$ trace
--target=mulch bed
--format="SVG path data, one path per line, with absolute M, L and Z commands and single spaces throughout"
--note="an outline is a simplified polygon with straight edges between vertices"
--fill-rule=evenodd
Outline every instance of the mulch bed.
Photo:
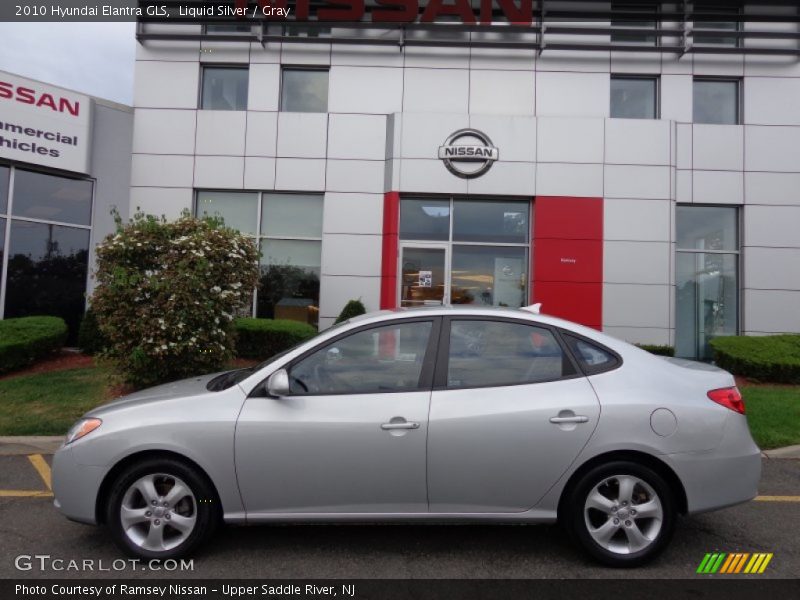
M 793 384 L 764 382 L 756 380 L 749 379 L 745 377 L 736 375 L 734 376 L 736 383 L 737 387 L 741 388 L 743 386 L 757 387 L 760 386 L 779 387 L 783 387 L 792 388 L 797 386 Z
M 47 359 L 40 361 L 33 365 L 25 369 L 12 372 L 0 376 L 0 380 L 27 375 L 62 370 L 94 366 L 94 360 L 92 356 L 87 355 L 77 352 L 62 350 L 61 352 Z

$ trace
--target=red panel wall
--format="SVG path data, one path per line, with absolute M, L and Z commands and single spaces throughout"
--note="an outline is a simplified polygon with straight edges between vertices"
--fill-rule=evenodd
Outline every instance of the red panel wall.
M 399 244 L 399 192 L 386 192 L 384 196 L 382 255 L 380 301 L 380 309 L 391 309 L 397 307 L 397 271 Z
M 603 234 L 603 198 L 549 197 L 537 197 L 534 204 L 531 302 L 542 302 L 542 312 L 574 321 L 598 329 L 602 328 Z

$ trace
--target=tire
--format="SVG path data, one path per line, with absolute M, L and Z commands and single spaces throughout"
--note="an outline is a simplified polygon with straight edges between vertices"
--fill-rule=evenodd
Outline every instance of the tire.
M 215 491 L 205 475 L 186 463 L 172 458 L 152 458 L 131 465 L 122 471 L 111 487 L 106 506 L 106 523 L 117 546 L 128 555 L 144 559 L 172 559 L 187 555 L 212 536 L 220 520 L 220 512 Z
M 626 461 L 615 461 L 593 468 L 578 480 L 567 500 L 564 513 L 565 525 L 572 536 L 592 558 L 605 565 L 618 568 L 635 567 L 652 560 L 666 548 L 673 533 L 677 516 L 673 494 L 662 477 L 652 469 L 638 463 Z

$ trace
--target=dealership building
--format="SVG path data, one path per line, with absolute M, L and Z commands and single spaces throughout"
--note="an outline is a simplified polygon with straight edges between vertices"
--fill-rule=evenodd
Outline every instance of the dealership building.
M 95 245 L 114 229 L 113 208 L 125 219 L 128 213 L 133 109 L 9 73 L 0 72 L 0 319 L 41 314 L 63 316 L 70 329 L 70 342 L 74 341 L 92 285 L 90 273 Z

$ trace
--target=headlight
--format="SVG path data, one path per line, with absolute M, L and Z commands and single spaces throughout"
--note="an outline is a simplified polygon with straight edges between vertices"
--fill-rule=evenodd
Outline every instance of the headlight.
M 101 419 L 93 418 L 89 418 L 87 419 L 81 419 L 73 425 L 66 435 L 65 444 L 66 445 L 87 435 L 99 427 L 102 423 Z

